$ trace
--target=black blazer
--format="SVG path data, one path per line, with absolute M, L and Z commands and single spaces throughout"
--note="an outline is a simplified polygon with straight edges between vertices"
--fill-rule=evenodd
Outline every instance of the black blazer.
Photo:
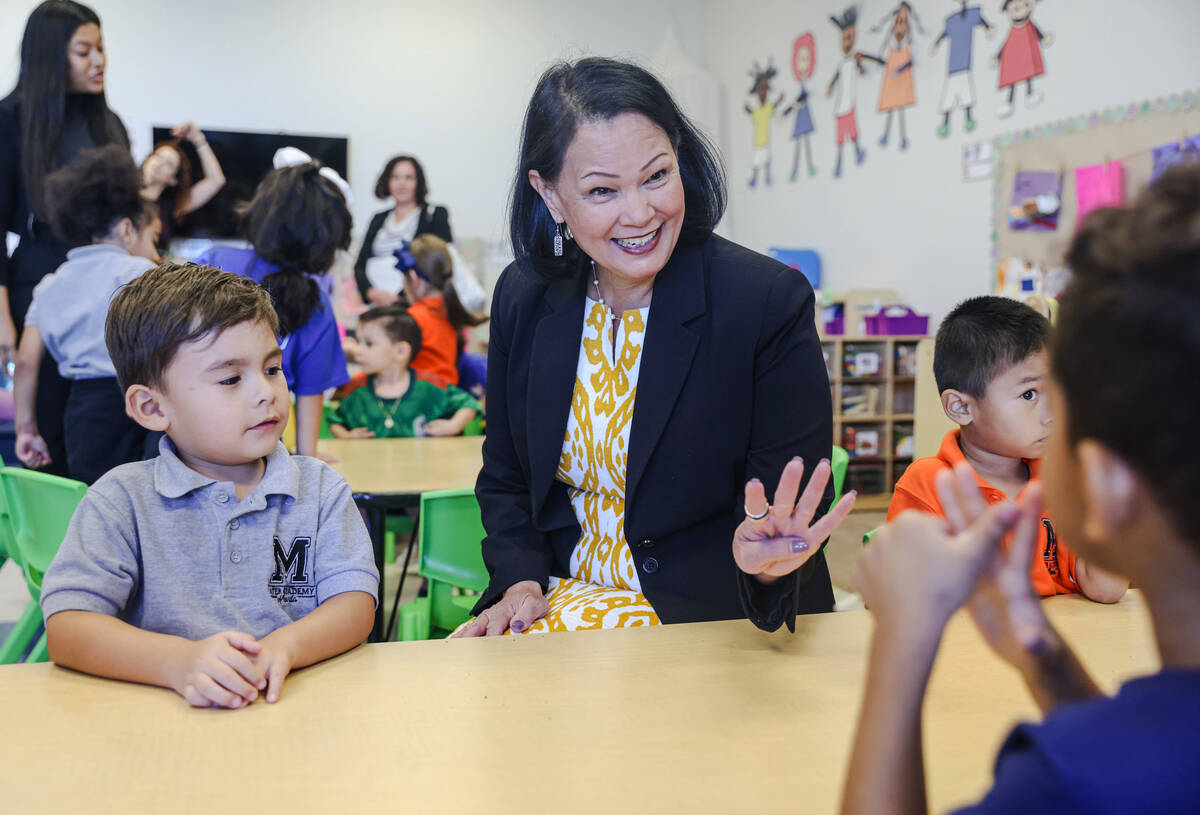
M 365 302 L 370 285 L 366 273 L 367 260 L 372 257 L 372 245 L 377 235 L 393 208 L 389 208 L 375 214 L 370 222 L 355 263 L 355 276 L 361 294 Z M 426 205 L 421 210 L 415 235 L 434 234 L 449 243 L 453 241 L 448 212 L 446 207 Z
M 793 624 L 796 613 L 831 611 L 834 597 L 823 552 L 814 555 L 800 570 L 767 587 L 736 569 L 731 547 L 734 530 L 744 517 L 743 489 L 750 476 L 762 480 L 770 497 L 786 462 L 797 454 L 806 461 L 806 474 L 832 450 L 832 408 L 828 378 L 814 321 L 814 295 L 806 279 L 796 271 L 714 235 L 699 245 L 679 246 L 656 279 L 645 338 L 629 443 L 625 529 L 644 593 L 664 623 L 747 617 L 765 630 Z M 488 369 L 489 424 L 476 491 L 487 533 L 482 551 L 492 579 L 474 613 L 491 605 L 515 582 L 534 579 L 546 588 L 549 575 L 568 576 L 569 558 L 581 532 L 563 484 L 555 479 L 572 397 L 583 325 L 586 279 L 545 282 L 523 258 L 505 269 L 494 291 Z
M 69 245 L 56 237 L 48 224 L 32 215 L 28 191 L 25 186 L 21 139 L 21 108 L 19 94 L 15 91 L 0 100 L 0 235 L 9 230 L 21 237 L 11 259 L 7 254 L 6 247 L 0 245 L 0 284 L 9 287 L 10 307 L 19 330 L 31 299 L 34 286 L 48 273 L 54 271 L 64 260 Z M 110 129 L 119 137 L 118 142 L 128 150 L 129 144 L 124 124 L 110 109 Z

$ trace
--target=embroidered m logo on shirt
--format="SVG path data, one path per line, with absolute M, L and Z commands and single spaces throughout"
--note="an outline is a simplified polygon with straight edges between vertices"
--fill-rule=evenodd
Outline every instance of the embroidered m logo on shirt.
M 269 593 L 281 605 L 294 603 L 302 599 L 316 598 L 315 586 L 311 578 L 310 561 L 311 537 L 297 537 L 293 539 L 290 549 L 286 554 L 278 537 L 273 537 L 274 570 L 269 581 Z

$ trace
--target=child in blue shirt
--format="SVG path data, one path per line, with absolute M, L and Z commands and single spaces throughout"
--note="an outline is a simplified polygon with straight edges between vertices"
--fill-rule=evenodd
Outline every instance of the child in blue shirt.
M 312 161 L 300 165 L 273 170 L 262 180 L 242 217 L 242 229 L 253 248 L 215 247 L 196 258 L 197 263 L 210 265 L 258 281 L 270 294 L 279 316 L 284 373 L 289 390 L 296 395 L 296 452 L 315 457 L 325 392 L 350 380 L 332 305 L 315 280 L 328 272 L 338 250 L 349 246 L 352 219 L 339 187 L 320 173 L 320 165 Z
M 48 216 L 56 233 L 75 247 L 67 252 L 67 261 L 37 283 L 17 354 L 14 388 L 18 458 L 28 467 L 44 467 L 52 462 L 49 448 L 39 433 L 35 410 L 40 366 L 47 350 L 56 361 L 60 375 L 71 382 L 64 420 L 67 471 L 71 478 L 90 484 L 114 466 L 142 458 L 145 430 L 126 416 L 123 396 L 104 342 L 104 325 L 111 297 L 122 286 L 154 266 L 158 259 L 155 246 L 161 226 L 155 209 L 141 198 L 139 173 L 127 151 L 116 145 L 84 151 L 71 163 L 48 176 L 45 182 Z
M 1127 210 L 1101 209 L 1086 218 L 1067 255 L 1074 277 L 1062 299 L 1051 353 L 1053 425 L 1041 478 L 1019 501 L 986 506 L 969 465 L 937 474 L 945 520 L 910 510 L 882 529 L 860 559 L 856 583 L 876 622 L 861 716 L 843 799 L 843 812 L 926 812 L 920 721 L 923 693 L 947 619 L 965 603 L 984 637 L 998 654 L 1017 668 L 1045 715 L 1043 722 L 1017 726 L 1000 750 L 993 788 L 964 813 L 1180 813 L 1194 811 L 1200 796 L 1200 557 L 1200 539 L 1194 506 L 1200 490 L 1200 459 L 1185 447 L 1195 432 L 1200 378 L 1200 165 L 1184 165 L 1167 172 Z M 1043 613 L 1029 579 L 1043 491 L 1060 527 L 1081 555 L 1105 570 L 1126 576 L 1144 593 L 1163 667 L 1158 673 L 1128 681 L 1112 698 L 1102 693 Z M 1010 529 L 1014 541 L 1001 556 L 1000 541 Z
M 349 394 L 339 405 L 330 420 L 330 430 L 337 438 L 374 438 L 459 435 L 481 410 L 479 403 L 468 393 L 454 386 L 443 388 L 417 377 L 409 365 L 421 349 L 422 335 L 417 322 L 400 306 L 374 307 L 360 315 L 358 323 L 359 350 L 356 358 L 369 377 L 366 385 Z
M 101 676 L 172 688 L 194 706 L 244 707 L 261 695 L 276 702 L 289 671 L 344 652 L 364 640 L 373 625 L 378 578 L 369 537 L 346 482 L 323 461 L 289 454 L 279 441 L 288 417 L 288 394 L 281 367 L 277 317 L 266 292 L 249 280 L 205 266 L 163 264 L 123 288 L 113 300 L 106 327 L 107 346 L 124 389 L 126 409 L 147 430 L 166 431 L 156 459 L 123 465 L 109 472 L 90 488 L 75 512 L 62 545 L 44 577 L 41 596 L 50 658 L 60 665 Z

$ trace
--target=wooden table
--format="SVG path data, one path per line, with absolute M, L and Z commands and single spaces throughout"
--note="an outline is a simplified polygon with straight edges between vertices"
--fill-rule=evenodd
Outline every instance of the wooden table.
M 473 487 L 482 463 L 483 436 L 468 437 L 338 440 L 320 440 L 319 450 L 340 460 L 332 466 L 347 480 L 364 515 L 372 541 L 376 564 L 382 579 L 384 569 L 384 538 L 387 510 L 396 508 L 419 507 L 419 494 L 430 491 Z M 372 641 L 383 640 L 385 606 L 382 580 Z M 417 528 L 414 523 L 414 532 L 405 557 L 403 569 L 407 569 Z
M 0 810 L 7 813 L 68 812 L 359 812 L 545 812 L 830 813 L 836 811 L 859 701 L 871 624 L 866 611 L 801 617 L 795 635 L 762 633 L 743 621 L 568 634 L 369 645 L 291 676 L 280 702 L 237 711 L 193 710 L 170 691 L 87 677 L 45 664 L 0 667 L 4 738 L 0 740 Z M 989 784 L 995 751 L 1012 723 L 1036 712 L 1016 674 L 988 651 L 967 619 L 953 620 L 933 675 L 924 722 L 933 812 L 975 800 Z M 1117 606 L 1101 606 L 1073 596 L 1047 600 L 1048 611 L 1106 690 L 1157 665 L 1141 597 L 1133 592 Z

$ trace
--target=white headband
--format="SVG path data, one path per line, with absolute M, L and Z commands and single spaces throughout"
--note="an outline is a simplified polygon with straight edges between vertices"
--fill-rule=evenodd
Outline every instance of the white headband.
M 312 157 L 298 148 L 291 146 L 286 146 L 276 151 L 273 157 L 273 168 L 278 169 L 297 166 L 313 162 Z M 348 206 L 352 205 L 354 200 L 353 194 L 348 183 L 334 170 L 327 166 L 321 166 L 319 173 L 336 185 L 343 195 Z

